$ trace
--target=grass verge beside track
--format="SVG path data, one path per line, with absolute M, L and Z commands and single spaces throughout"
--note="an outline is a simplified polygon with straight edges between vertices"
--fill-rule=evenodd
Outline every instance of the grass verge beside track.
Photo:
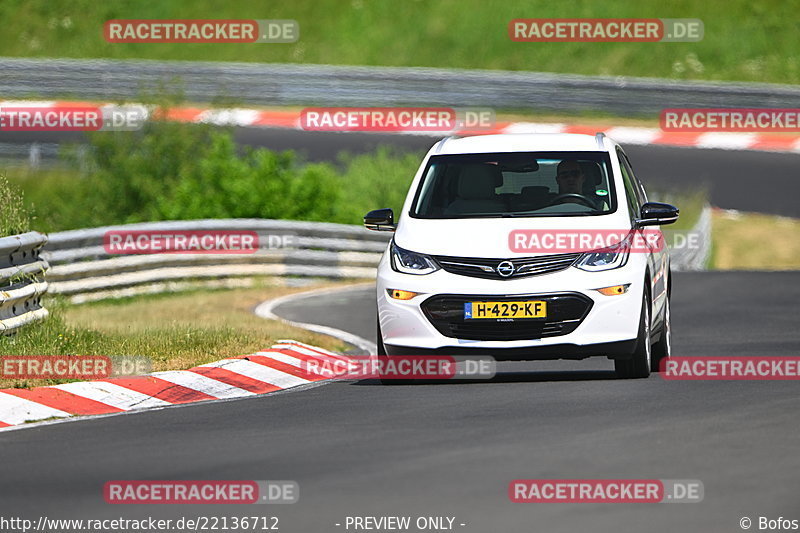
M 568 3 L 539 0 L 441 0 L 436 2 L 377 0 L 296 0 L 292 2 L 234 3 L 217 0 L 180 0 L 146 3 L 133 0 L 52 2 L 44 0 L 6 0 L 0 4 L 0 17 L 9 23 L 0 37 L 0 54 L 4 56 L 274 62 L 329 64 L 499 69 L 624 76 L 647 76 L 676 79 L 729 80 L 786 83 L 800 83 L 800 48 L 792 3 L 778 0 L 703 2 L 640 0 L 636 3 L 605 0 L 574 0 Z M 513 43 L 508 34 L 509 21 L 516 18 L 612 18 L 698 18 L 704 20 L 704 40 L 693 43 L 544 43 Z M 111 19 L 295 19 L 300 25 L 300 40 L 291 44 L 192 44 L 182 43 L 110 44 L 101 37 L 104 23 Z
M 752 213 L 744 213 L 736 211 L 715 210 L 712 215 L 712 236 L 713 242 L 711 268 L 717 270 L 800 270 L 800 219 Z
M 29 231 L 30 227 L 30 217 L 28 211 L 24 206 L 23 197 L 21 193 L 15 186 L 11 185 L 3 174 L 0 174 L 0 202 L 2 202 L 2 209 L 0 209 L 0 237 L 23 233 Z
M 125 355 L 150 357 L 153 371 L 185 369 L 226 358 L 248 354 L 267 348 L 277 340 L 289 338 L 337 351 L 347 348 L 341 341 L 274 321 L 264 320 L 254 315 L 251 310 L 262 301 L 315 287 L 345 285 L 341 282 L 321 282 L 317 285 L 298 288 L 279 287 L 267 279 L 252 288 L 193 291 L 176 294 L 149 295 L 77 305 L 68 304 L 65 300 L 50 298 L 46 304 L 51 313 L 50 318 L 22 330 L 14 337 L 0 337 L 0 355 Z M 0 379 L 0 388 L 50 385 L 72 380 L 22 380 Z

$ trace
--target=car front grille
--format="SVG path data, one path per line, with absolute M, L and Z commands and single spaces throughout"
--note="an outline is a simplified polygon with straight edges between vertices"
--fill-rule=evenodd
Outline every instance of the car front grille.
M 587 315 L 593 304 L 592 300 L 585 296 L 577 293 L 560 293 L 547 295 L 492 296 L 488 295 L 440 295 L 434 296 L 420 304 L 424 314 L 436 329 L 446 337 L 468 340 L 524 340 L 545 338 L 569 334 L 576 329 Z M 520 301 L 523 300 L 547 301 L 547 317 L 543 319 L 505 319 L 501 321 L 490 319 L 464 319 L 464 306 L 465 302 L 484 301 Z
M 492 259 L 444 256 L 434 256 L 434 258 L 445 271 L 454 274 L 487 279 L 515 279 L 521 277 L 553 273 L 566 269 L 574 263 L 581 253 L 570 253 L 568 254 L 557 254 L 523 258 L 503 259 Z M 509 262 L 513 267 L 513 273 L 509 276 L 504 276 L 499 273 L 498 267 L 502 262 L 507 269 Z

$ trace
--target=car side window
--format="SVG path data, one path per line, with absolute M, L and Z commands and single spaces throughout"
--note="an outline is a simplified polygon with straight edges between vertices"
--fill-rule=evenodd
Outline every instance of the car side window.
M 640 206 L 644 205 L 647 201 L 647 196 L 644 188 L 640 180 L 636 176 L 629 159 L 625 153 L 620 150 L 618 153 L 622 155 L 622 160 L 628 172 L 632 179 L 634 185 L 636 189 L 639 202 Z
M 627 166 L 623 154 L 617 149 L 617 153 L 620 163 L 620 169 L 622 174 L 624 187 L 626 192 L 626 197 L 630 215 L 632 221 L 639 217 L 641 207 L 635 185 L 634 184 L 631 172 Z

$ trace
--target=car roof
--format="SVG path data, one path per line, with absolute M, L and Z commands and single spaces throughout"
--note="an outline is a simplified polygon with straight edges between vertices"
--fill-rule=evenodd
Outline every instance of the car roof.
M 613 142 L 606 140 L 611 144 L 604 144 L 603 149 L 599 145 L 597 136 L 582 134 L 558 133 L 509 133 L 505 134 L 479 135 L 458 138 L 452 137 L 444 139 L 437 144 L 432 151 L 432 155 L 508 152 L 540 152 L 582 151 L 607 152 L 608 148 Z

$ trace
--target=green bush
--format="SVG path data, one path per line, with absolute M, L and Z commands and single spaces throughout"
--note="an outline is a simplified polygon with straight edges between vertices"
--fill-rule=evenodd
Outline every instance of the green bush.
M 388 148 L 380 148 L 373 154 L 341 155 L 337 164 L 300 162 L 292 151 L 276 152 L 262 148 L 237 148 L 230 131 L 207 126 L 158 121 L 151 121 L 139 132 L 102 132 L 89 135 L 90 146 L 68 150 L 64 155 L 74 165 L 71 171 L 44 171 L 21 174 L 15 178 L 23 187 L 37 216 L 38 230 L 49 231 L 158 220 L 182 220 L 208 218 L 259 218 L 322 221 L 359 224 L 368 210 L 384 207 L 401 208 L 409 184 L 419 164 L 420 154 L 401 153 Z
M 345 168 L 341 178 L 342 200 L 336 219 L 338 222 L 360 224 L 363 216 L 368 210 L 391 207 L 397 215 L 402 207 L 409 186 L 416 172 L 422 158 L 422 154 L 408 153 L 401 153 L 389 147 L 379 147 L 375 153 L 354 156 L 346 154 L 339 157 Z

